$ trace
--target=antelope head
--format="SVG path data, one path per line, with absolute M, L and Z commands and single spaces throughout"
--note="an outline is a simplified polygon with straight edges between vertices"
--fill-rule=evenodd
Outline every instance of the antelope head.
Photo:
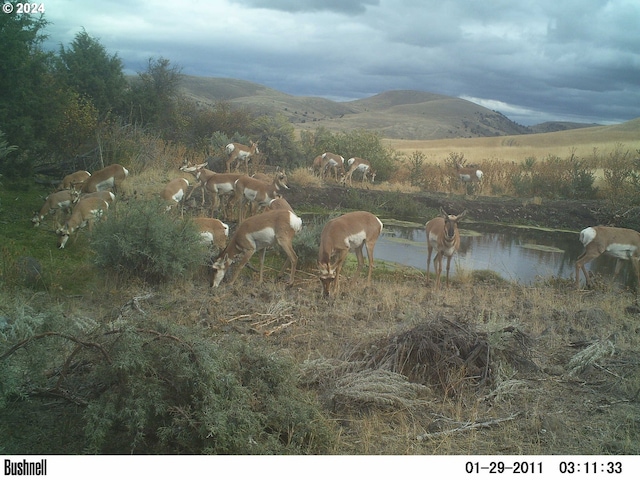
M 336 278 L 336 267 L 331 265 L 330 263 L 322 263 L 318 262 L 319 276 L 323 289 L 323 296 L 328 297 L 330 293 L 331 288 Z

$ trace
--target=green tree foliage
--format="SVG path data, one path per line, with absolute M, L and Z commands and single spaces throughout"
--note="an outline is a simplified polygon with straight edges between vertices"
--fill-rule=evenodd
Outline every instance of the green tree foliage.
M 157 201 L 140 200 L 131 202 L 124 208 L 119 208 L 114 213 L 110 211 L 107 220 L 95 226 L 91 235 L 91 246 L 95 250 L 94 263 L 106 272 L 110 272 L 122 279 L 136 277 L 150 283 L 159 283 L 179 278 L 191 273 L 205 262 L 206 252 L 196 227 L 188 218 L 178 219 L 169 212 L 165 212 L 165 205 Z
M 122 62 L 117 54 L 109 55 L 104 47 L 84 30 L 76 35 L 70 46 L 66 48 L 61 45 L 59 53 L 58 71 L 66 83 L 76 92 L 82 96 L 89 98 L 101 116 L 112 110 L 121 111 L 123 98 L 127 85 L 123 72 Z
M 181 76 L 180 68 L 172 65 L 168 59 L 162 58 L 157 59 L 149 58 L 146 72 L 138 73 L 138 78 L 132 83 L 128 102 L 131 122 L 149 126 L 163 134 L 167 140 L 174 140 L 176 129 L 179 125 L 177 111 L 178 90 Z
M 47 23 L 41 15 L 0 14 L 0 44 L 2 48 L 0 59 L 0 124 L 9 142 L 24 150 L 38 151 L 44 148 L 48 129 L 55 124 L 55 114 L 58 110 L 54 105 L 60 87 L 50 72 L 51 55 L 42 51 L 41 44 L 46 37 L 42 31 Z M 25 160 L 23 164 L 12 163 L 0 165 L 0 170 L 7 175 L 17 175 L 31 169 L 31 164 Z

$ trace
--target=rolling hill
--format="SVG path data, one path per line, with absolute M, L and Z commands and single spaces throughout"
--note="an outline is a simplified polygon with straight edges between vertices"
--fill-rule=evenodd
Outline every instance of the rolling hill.
M 425 92 L 405 90 L 389 91 L 363 99 L 347 102 L 337 102 L 318 97 L 293 96 L 258 84 L 242 80 L 225 78 L 184 76 L 181 87 L 182 94 L 201 105 L 212 106 L 222 101 L 246 108 L 258 114 L 268 115 L 283 114 L 300 130 L 322 128 L 338 132 L 360 129 L 378 131 L 384 138 L 414 140 L 426 140 L 452 138 L 469 138 L 540 133 L 587 127 L 592 125 L 563 122 L 549 122 L 532 127 L 519 125 L 500 113 L 463 99 Z

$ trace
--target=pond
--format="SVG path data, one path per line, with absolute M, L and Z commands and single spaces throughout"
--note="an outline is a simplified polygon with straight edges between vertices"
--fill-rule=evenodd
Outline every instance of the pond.
M 553 277 L 570 279 L 575 277 L 575 261 L 584 249 L 578 238 L 578 232 L 553 231 L 531 228 L 518 228 L 467 222 L 462 221 L 460 225 L 461 241 L 460 249 L 451 262 L 451 275 L 455 276 L 456 272 L 470 272 L 474 270 L 491 270 L 507 280 L 529 285 L 538 280 Z M 427 251 L 425 230 L 423 225 L 383 219 L 384 230 L 375 247 L 375 258 L 417 268 L 426 272 Z M 587 269 L 608 278 L 613 278 L 616 260 L 603 255 L 587 264 Z M 631 262 L 622 262 L 622 267 L 616 281 L 625 285 L 633 281 Z

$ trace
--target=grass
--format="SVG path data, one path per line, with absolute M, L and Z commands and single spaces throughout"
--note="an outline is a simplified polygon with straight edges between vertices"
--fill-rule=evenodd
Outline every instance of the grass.
M 587 158 L 593 156 L 595 152 L 603 156 L 613 151 L 621 144 L 632 150 L 640 149 L 640 141 L 637 136 L 638 120 L 619 125 L 594 127 L 552 133 L 510 136 L 468 138 L 433 140 L 415 140 L 387 139 L 383 141 L 385 145 L 407 155 L 417 151 L 422 152 L 429 162 L 439 162 L 448 157 L 451 152 L 461 152 L 470 163 L 478 163 L 484 160 L 494 160 L 504 163 L 516 162 L 521 163 L 531 156 L 540 159 L 552 154 L 563 159 L 573 153 L 578 157 Z

